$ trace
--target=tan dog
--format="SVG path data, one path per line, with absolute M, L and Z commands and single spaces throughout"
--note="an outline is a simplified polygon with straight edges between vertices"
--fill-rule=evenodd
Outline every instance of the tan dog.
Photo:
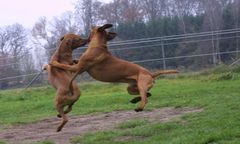
M 55 101 L 55 105 L 58 112 L 59 112 L 58 117 L 62 117 L 62 123 L 58 126 L 57 131 L 59 132 L 67 122 L 68 120 L 66 113 L 69 113 L 72 109 L 73 104 L 78 100 L 80 95 L 80 91 L 75 81 L 71 81 L 72 77 L 72 73 L 68 71 L 47 65 L 43 66 L 48 72 L 48 79 L 51 84 L 56 88 L 57 92 Z M 72 58 L 72 52 L 74 49 L 84 45 L 87 43 L 87 40 L 81 39 L 80 36 L 73 34 L 66 34 L 61 40 L 60 46 L 58 48 L 53 55 L 50 61 L 51 62 L 58 62 L 70 65 L 74 64 L 74 62 Z M 69 86 L 71 82 L 72 84 L 72 89 L 73 90 L 69 91 Z M 64 111 L 64 106 L 68 106 L 68 108 Z
M 116 37 L 116 33 L 110 32 L 106 32 L 108 31 L 104 30 L 113 26 L 110 24 L 105 24 L 104 26 L 92 28 L 91 33 L 89 37 L 90 42 L 87 49 L 80 58 L 76 65 L 69 65 L 63 64 L 56 62 L 51 63 L 51 65 L 60 68 L 74 72 L 76 72 L 73 78 L 74 80 L 77 75 L 83 73 L 81 72 L 87 71 L 91 76 L 97 80 L 105 82 L 119 82 L 128 83 L 129 85 L 127 89 L 129 94 L 134 95 L 140 95 L 140 97 L 136 97 L 130 102 L 135 103 L 141 100 L 140 108 L 135 109 L 135 111 L 142 111 L 148 101 L 147 97 L 152 95 L 148 92 L 153 85 L 155 78 L 161 74 L 177 73 L 179 71 L 173 70 L 160 71 L 153 73 L 149 72 L 148 70 L 138 65 L 118 58 L 113 56 L 108 50 L 107 45 L 106 45 L 108 41 Z

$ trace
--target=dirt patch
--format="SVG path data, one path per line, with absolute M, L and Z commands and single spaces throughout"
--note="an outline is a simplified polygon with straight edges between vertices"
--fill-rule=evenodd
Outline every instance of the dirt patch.
M 160 109 L 155 109 L 151 111 L 145 111 L 137 113 L 133 111 L 116 111 L 108 113 L 94 115 L 76 116 L 70 116 L 69 121 L 63 129 L 62 132 L 57 133 L 55 130 L 61 119 L 55 118 L 51 118 L 40 121 L 39 122 L 15 126 L 13 128 L 0 130 L 0 139 L 15 144 L 30 143 L 39 141 L 50 140 L 54 141 L 57 144 L 68 144 L 71 138 L 77 136 L 82 135 L 88 132 L 92 132 L 110 129 L 115 127 L 116 125 L 128 120 L 137 119 L 146 119 L 149 121 L 156 121 L 165 122 L 181 116 L 187 113 L 201 112 L 202 109 L 178 108 L 162 108 Z

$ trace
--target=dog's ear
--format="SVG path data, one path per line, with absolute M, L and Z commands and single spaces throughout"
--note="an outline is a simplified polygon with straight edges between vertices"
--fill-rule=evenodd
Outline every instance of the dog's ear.
M 61 41 L 65 38 L 63 37 L 59 40 Z
M 110 24 L 106 24 L 98 28 L 99 31 L 103 31 L 104 30 L 112 27 L 114 25 Z
M 113 39 L 117 36 L 117 33 L 112 32 L 108 32 L 107 37 L 107 41 L 109 41 Z

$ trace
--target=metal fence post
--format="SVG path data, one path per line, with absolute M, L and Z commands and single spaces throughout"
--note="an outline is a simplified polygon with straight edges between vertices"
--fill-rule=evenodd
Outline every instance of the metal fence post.
M 165 40 L 161 39 L 161 46 L 162 52 L 163 64 L 163 68 L 165 71 L 166 67 L 165 54 L 164 45 L 164 41 Z
M 216 57 L 217 53 L 215 49 L 215 45 L 214 36 L 214 32 L 212 31 L 211 35 L 212 33 L 211 37 L 212 35 L 212 42 L 211 40 L 212 44 L 212 48 L 213 54 L 212 52 L 213 56 L 212 54 L 213 58 L 213 65 L 216 66 L 217 62 L 217 61 Z

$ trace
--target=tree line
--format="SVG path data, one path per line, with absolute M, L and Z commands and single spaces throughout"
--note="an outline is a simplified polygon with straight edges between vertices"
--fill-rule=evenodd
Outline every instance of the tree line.
M 92 26 L 99 25 L 106 23 L 111 23 L 115 26 L 111 29 L 119 34 L 115 41 L 164 36 L 211 31 L 239 28 L 240 18 L 240 0 L 113 0 L 108 3 L 104 3 L 97 0 L 75 0 L 75 10 L 66 12 L 60 16 L 49 20 L 45 17 L 39 18 L 31 29 L 25 28 L 20 24 L 15 24 L 0 28 L 0 78 L 9 77 L 23 74 L 34 73 L 38 71 L 44 62 L 47 62 L 57 46 L 60 38 L 67 33 L 75 33 L 87 37 Z M 181 43 L 164 47 L 166 57 L 178 55 L 195 54 L 199 54 L 209 52 L 213 52 L 217 53 L 228 50 L 234 50 L 238 51 L 239 47 L 239 38 L 228 40 L 218 40 L 216 35 L 213 41 L 209 41 L 200 43 L 190 44 Z M 213 57 L 194 59 L 183 59 L 180 61 L 167 61 L 167 65 L 173 66 L 177 66 L 181 65 L 187 68 L 195 68 L 201 65 L 206 67 L 210 63 L 216 64 L 225 63 L 238 58 L 238 53 L 231 55 L 214 55 Z M 153 58 L 162 56 L 162 49 L 152 47 L 148 49 L 118 51 L 113 53 L 119 57 L 129 60 L 137 60 Z M 10 80 L 4 80 L 0 81 L 0 87 L 6 87 L 12 84 L 10 82 L 14 83 L 23 83 L 32 77 L 17 78 Z M 151 62 L 145 65 L 151 68 L 162 68 L 162 62 L 158 63 Z M 30 54 L 35 52 L 35 58 Z M 145 44 L 140 45 L 144 46 Z

